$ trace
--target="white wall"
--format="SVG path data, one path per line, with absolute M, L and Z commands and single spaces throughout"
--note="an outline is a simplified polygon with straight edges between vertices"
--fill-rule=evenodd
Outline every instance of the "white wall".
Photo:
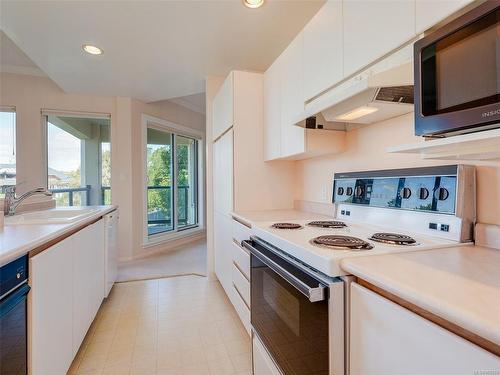
M 500 225 L 500 160 L 482 161 L 455 161 L 423 160 L 419 155 L 403 154 L 390 154 L 385 151 L 387 147 L 404 144 L 413 143 L 421 139 L 414 135 L 414 113 L 406 115 L 360 128 L 347 133 L 346 142 L 346 151 L 340 154 L 301 161 L 296 164 L 296 178 L 295 199 L 300 200 L 325 203 L 322 197 L 322 190 L 326 188 L 329 193 L 328 203 L 331 199 L 333 176 L 335 172 L 359 171 L 368 170 L 413 167 L 462 163 L 477 166 L 477 213 L 479 222 Z
M 142 205 L 141 178 L 142 174 L 140 133 L 141 123 L 141 114 L 144 113 L 199 130 L 204 130 L 205 120 L 203 115 L 173 103 L 163 103 L 159 105 L 151 105 L 131 98 L 117 97 L 105 97 L 64 93 L 51 79 L 45 77 L 0 73 L 0 106 L 16 106 L 17 181 L 23 183 L 18 187 L 21 192 L 46 184 L 46 173 L 43 155 L 45 144 L 42 125 L 41 110 L 46 109 L 65 111 L 111 114 L 112 193 L 112 203 L 120 206 L 119 247 L 119 255 L 121 259 L 129 259 L 144 255 L 145 251 L 142 246 Z M 153 250 L 159 250 L 160 246 Z

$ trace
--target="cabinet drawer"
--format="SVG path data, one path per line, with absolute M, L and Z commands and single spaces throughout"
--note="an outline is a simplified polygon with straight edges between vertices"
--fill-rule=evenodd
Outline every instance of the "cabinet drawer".
M 241 243 L 241 241 L 248 240 L 250 237 L 252 233 L 252 229 L 234 219 L 233 220 L 232 230 L 233 232 L 233 237 L 236 242 Z
M 243 224 L 233 218 L 232 223 L 232 234 L 235 241 L 239 243 L 244 240 L 248 240 L 250 238 L 251 232 L 251 228 L 250 228 Z
M 233 263 L 232 272 L 232 280 L 233 284 L 239 293 L 239 294 L 244 301 L 247 306 L 250 307 L 250 284 L 249 282 L 238 268 Z
M 232 297 L 231 299 L 236 311 L 249 335 L 250 335 L 250 311 L 240 295 L 233 283 L 232 290 Z
M 240 245 L 233 241 L 233 246 L 232 257 L 233 261 L 247 280 L 250 280 L 250 255 Z

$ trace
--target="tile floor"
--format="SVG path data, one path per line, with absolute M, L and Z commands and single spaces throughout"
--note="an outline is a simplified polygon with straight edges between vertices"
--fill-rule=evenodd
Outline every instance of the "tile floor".
M 251 345 L 249 337 L 218 281 L 213 281 L 201 276 L 183 276 L 179 277 L 116 284 L 107 300 L 103 303 L 68 374 L 79 374 L 92 375 L 96 374 L 143 375 L 163 374 L 174 375 L 182 374 L 211 375 L 237 374 L 246 375 L 251 374 Z
M 118 271 L 118 281 L 124 281 L 139 280 L 191 274 L 206 275 L 207 254 L 206 240 L 201 240 L 190 243 L 171 251 L 158 253 L 146 258 L 120 263 Z

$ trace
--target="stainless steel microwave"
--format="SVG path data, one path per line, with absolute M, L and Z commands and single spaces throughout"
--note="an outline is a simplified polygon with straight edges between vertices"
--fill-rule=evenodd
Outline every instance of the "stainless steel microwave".
M 489 0 L 416 42 L 414 46 L 415 134 L 434 138 L 500 127 L 500 0 Z

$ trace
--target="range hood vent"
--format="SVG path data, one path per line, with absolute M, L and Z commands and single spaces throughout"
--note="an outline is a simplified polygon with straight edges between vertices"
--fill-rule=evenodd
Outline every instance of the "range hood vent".
M 356 128 L 355 124 L 361 125 L 374 123 L 410 113 L 414 110 L 413 61 L 413 49 L 411 43 L 374 64 L 358 74 L 342 82 L 307 102 L 301 118 L 297 118 L 296 124 L 305 127 L 306 123 L 303 119 L 316 115 L 319 124 L 323 124 L 323 129 L 338 130 Z
M 399 103 L 414 104 L 414 87 L 411 85 L 405 85 L 407 86 L 384 87 L 380 88 L 375 98 L 376 101 Z

